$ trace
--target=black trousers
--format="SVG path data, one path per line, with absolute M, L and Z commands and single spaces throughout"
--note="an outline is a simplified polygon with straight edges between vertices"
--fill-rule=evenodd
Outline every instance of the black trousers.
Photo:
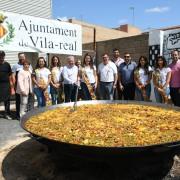
M 5 115 L 10 114 L 10 99 L 8 98 L 5 102 L 4 100 L 5 113 Z
M 75 97 L 77 88 L 77 86 L 73 84 L 64 84 L 64 90 L 65 98 L 65 102 L 71 102 L 75 101 Z
M 175 106 L 179 106 L 180 108 L 180 87 L 178 88 L 176 88 L 170 87 L 170 94 L 172 101 Z
M 20 94 L 17 94 L 16 92 L 15 96 L 16 100 L 16 117 L 20 118 Z
M 84 82 L 80 82 L 82 83 L 80 85 L 81 89 L 78 94 L 82 99 L 83 100 L 92 100 L 90 93 L 87 86 Z
M 124 88 L 122 92 L 124 99 L 125 100 L 134 100 L 135 96 L 135 84 L 133 83 L 130 83 L 126 84 L 122 84 Z

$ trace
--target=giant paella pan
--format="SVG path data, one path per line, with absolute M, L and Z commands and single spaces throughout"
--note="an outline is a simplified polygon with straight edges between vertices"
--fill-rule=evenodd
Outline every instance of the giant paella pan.
M 82 101 L 78 103 L 78 107 L 76 111 L 71 111 L 72 107 L 72 103 L 66 103 L 54 106 L 50 106 L 40 109 L 33 110 L 25 115 L 21 120 L 21 125 L 25 130 L 29 132 L 40 142 L 45 144 L 56 151 L 56 153 L 64 153 L 62 154 L 98 161 L 103 161 L 112 164 L 118 164 L 125 170 L 146 167 L 149 172 L 149 167 L 157 169 L 155 165 L 161 164 L 161 171 L 164 167 L 164 173 L 166 173 L 172 165 L 174 155 L 180 153 L 180 108 L 156 103 L 146 102 L 124 101 Z

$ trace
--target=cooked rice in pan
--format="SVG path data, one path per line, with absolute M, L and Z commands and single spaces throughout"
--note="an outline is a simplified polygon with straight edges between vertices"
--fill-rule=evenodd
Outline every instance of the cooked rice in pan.
M 180 141 L 180 111 L 173 110 L 169 109 L 164 109 L 159 107 L 142 105 L 118 104 L 99 104 L 97 105 L 84 105 L 78 107 L 77 111 L 71 112 L 71 107 L 61 107 L 51 110 L 42 113 L 31 117 L 25 124 L 26 128 L 31 132 L 37 135 L 62 142 L 83 145 L 106 147 L 115 147 L 138 146 L 142 146 L 179 141 Z

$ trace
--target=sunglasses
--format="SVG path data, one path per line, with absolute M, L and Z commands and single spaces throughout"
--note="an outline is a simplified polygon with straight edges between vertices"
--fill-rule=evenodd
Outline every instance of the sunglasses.
M 131 56 L 124 56 L 125 58 L 129 58 Z

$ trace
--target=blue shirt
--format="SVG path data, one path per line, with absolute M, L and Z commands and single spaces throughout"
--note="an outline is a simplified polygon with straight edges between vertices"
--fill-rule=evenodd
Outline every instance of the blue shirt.
M 121 79 L 121 83 L 123 84 L 134 83 L 134 71 L 137 65 L 136 64 L 136 63 L 131 61 L 131 62 L 127 64 L 124 62 L 121 64 L 120 65 L 118 70 L 119 70 L 120 75 Z

